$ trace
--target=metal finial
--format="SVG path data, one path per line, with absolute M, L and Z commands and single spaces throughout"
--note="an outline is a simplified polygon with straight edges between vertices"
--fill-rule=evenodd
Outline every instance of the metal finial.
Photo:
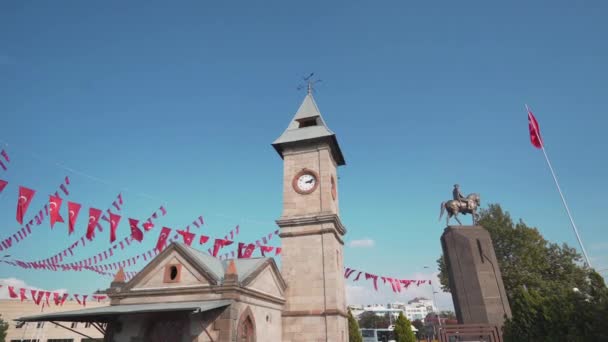
M 323 80 L 317 79 L 313 79 L 314 73 L 314 72 L 309 75 L 305 77 L 303 77 L 303 79 L 306 84 L 307 85 L 301 85 L 296 89 L 300 90 L 304 89 L 305 86 L 307 90 L 307 94 L 311 95 L 314 91 L 314 84 L 321 82 Z

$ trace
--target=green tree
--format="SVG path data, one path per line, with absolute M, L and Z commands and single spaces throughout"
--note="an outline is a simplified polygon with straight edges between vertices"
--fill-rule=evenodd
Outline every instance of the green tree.
M 5 340 L 7 333 L 8 327 L 9 327 L 8 323 L 3 320 L 0 314 L 0 342 L 5 342 Z
M 359 317 L 359 325 L 361 328 L 372 329 L 385 329 L 389 327 L 390 321 L 388 314 L 386 314 L 383 316 L 379 316 L 375 313 L 371 311 L 367 311 L 362 313 Z
M 362 342 L 363 340 L 359 326 L 357 321 L 352 314 L 351 310 L 349 308 L 348 313 L 349 337 L 349 342 Z
M 601 276 L 581 264 L 582 260 L 576 250 L 564 244 L 560 245 L 546 241 L 536 228 L 527 226 L 521 219 L 515 224 L 509 214 L 496 204 L 490 204 L 487 209 L 481 210 L 479 224 L 485 227 L 491 235 L 513 317 L 505 323 L 504 329 L 505 341 L 599 341 L 608 340 L 608 329 L 601 319 L 608 314 L 608 292 Z M 440 273 L 439 277 L 444 291 L 450 287 L 443 256 L 437 260 Z
M 426 338 L 426 328 L 424 324 L 420 319 L 415 319 L 417 320 L 412 321 L 412 326 L 413 326 L 418 330 L 415 334 L 416 338 L 419 340 L 425 338 Z
M 404 316 L 402 312 L 400 312 L 398 317 L 395 323 L 394 333 L 396 342 L 415 342 L 416 338 L 411 328 L 411 324 L 409 320 Z

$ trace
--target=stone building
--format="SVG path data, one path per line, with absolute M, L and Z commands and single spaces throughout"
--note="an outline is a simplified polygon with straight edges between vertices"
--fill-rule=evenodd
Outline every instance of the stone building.
M 183 244 L 172 243 L 139 272 L 137 276 L 125 283 L 120 271 L 108 292 L 112 302 L 109 307 L 83 310 L 57 315 L 39 315 L 20 318 L 26 321 L 42 321 L 47 320 L 107 323 L 106 341 L 127 342 L 183 341 L 304 342 L 330 341 L 343 342 L 348 341 L 348 332 L 343 271 L 343 237 L 346 231 L 339 218 L 337 167 L 346 164 L 335 135 L 327 126 L 312 96 L 309 92 L 287 128 L 272 145 L 284 161 L 283 192 L 283 212 L 277 223 L 279 227 L 282 246 L 281 272 L 272 258 L 221 260 Z
M 50 322 L 25 322 L 15 321 L 16 318 L 28 315 L 40 314 L 57 313 L 81 309 L 83 307 L 75 301 L 67 301 L 61 306 L 52 305 L 43 307 L 35 304 L 32 300 L 26 300 L 22 301 L 13 299 L 2 299 L 0 302 L 0 313 L 4 321 L 8 323 L 7 335 L 5 340 L 7 342 L 88 342 L 103 341 L 103 335 L 91 324 L 75 322 L 71 322 L 66 324 L 59 323 L 73 330 L 71 331 L 63 328 Z M 94 301 L 86 303 L 88 308 L 95 308 L 109 306 L 107 301 L 100 303 Z

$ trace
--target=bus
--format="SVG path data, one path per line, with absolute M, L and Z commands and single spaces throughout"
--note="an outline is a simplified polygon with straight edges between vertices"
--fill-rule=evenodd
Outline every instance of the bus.
M 361 333 L 363 338 L 363 342 L 396 342 L 393 329 L 361 329 Z

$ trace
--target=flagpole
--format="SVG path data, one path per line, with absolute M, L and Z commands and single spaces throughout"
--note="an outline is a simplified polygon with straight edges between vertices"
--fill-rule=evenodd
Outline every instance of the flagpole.
M 558 180 L 551 163 L 546 152 L 544 144 L 536 126 L 537 125 L 531 124 L 536 134 L 539 139 L 540 145 L 547 164 L 549 168 L 554 181 L 557 188 L 563 204 L 579 244 L 585 259 L 587 266 L 591 268 L 591 264 L 585 248 L 579 234 L 578 229 L 575 223 L 560 186 Z M 531 114 L 529 107 L 526 105 L 525 106 L 529 116 Z

